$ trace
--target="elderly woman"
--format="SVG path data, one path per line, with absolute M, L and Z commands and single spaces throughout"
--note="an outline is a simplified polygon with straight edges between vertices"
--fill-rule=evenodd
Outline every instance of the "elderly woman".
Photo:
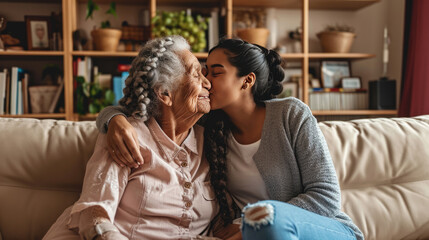
M 106 136 L 102 133 L 98 137 L 93 155 L 87 165 L 81 197 L 74 205 L 65 210 L 43 239 L 189 239 L 203 232 L 216 213 L 217 207 L 213 191 L 208 180 L 209 165 L 203 156 L 203 129 L 195 124 L 210 108 L 209 92 L 210 84 L 202 74 L 199 62 L 189 50 L 189 46 L 182 37 L 175 36 L 170 38 L 155 39 L 147 43 L 133 62 L 120 104 L 125 107 L 131 116 L 127 119 L 137 132 L 140 151 L 146 162 L 137 168 L 121 168 L 112 161 L 107 150 Z

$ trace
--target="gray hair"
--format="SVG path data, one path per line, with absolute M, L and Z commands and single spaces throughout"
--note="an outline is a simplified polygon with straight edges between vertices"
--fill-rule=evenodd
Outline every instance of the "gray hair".
M 137 57 L 133 60 L 132 65 L 129 71 L 129 75 L 125 82 L 125 87 L 123 90 L 124 96 L 119 102 L 120 105 L 124 106 L 131 115 L 136 118 L 146 120 L 157 113 L 159 101 L 155 91 L 171 91 L 175 90 L 186 71 L 183 61 L 178 53 L 184 50 L 190 50 L 190 46 L 184 38 L 180 36 L 172 36 L 163 38 L 157 38 L 147 42 L 140 51 Z

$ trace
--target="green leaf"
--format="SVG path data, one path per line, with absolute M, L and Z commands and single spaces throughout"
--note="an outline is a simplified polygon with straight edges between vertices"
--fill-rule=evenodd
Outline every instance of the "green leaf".
M 106 11 L 106 14 L 110 14 L 116 17 L 117 17 L 116 8 L 116 4 L 115 2 L 111 2 L 110 4 L 110 8 Z
M 89 83 L 86 83 L 86 82 L 82 84 L 83 92 L 86 97 L 90 97 L 90 87 Z
M 98 106 L 92 103 L 90 104 L 89 105 L 89 112 L 92 114 L 98 113 L 98 108 L 99 110 Z
M 110 28 L 111 27 L 110 23 L 111 22 L 107 20 L 101 23 L 101 28 Z
M 107 105 L 109 105 L 113 104 L 113 103 L 115 99 L 115 95 L 113 91 L 111 90 L 107 90 L 105 93 L 105 101 Z
M 93 0 L 88 0 L 87 6 L 86 17 L 86 21 L 89 18 L 93 19 L 93 12 L 97 10 L 99 10 L 99 6 L 95 3 L 94 4 Z
M 84 103 L 84 101 L 83 96 L 79 95 L 77 97 L 76 109 L 78 113 L 82 115 L 85 114 Z
M 85 82 L 85 81 L 84 77 L 80 76 L 76 77 L 76 79 L 77 83 L 81 84 Z

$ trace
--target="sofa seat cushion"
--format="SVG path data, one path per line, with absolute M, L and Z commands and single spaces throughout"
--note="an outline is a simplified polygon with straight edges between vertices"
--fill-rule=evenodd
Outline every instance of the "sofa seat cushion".
M 0 118 L 0 228 L 4 239 L 41 239 L 49 228 L 66 207 L 74 203 L 79 197 L 82 185 L 86 164 L 92 154 L 98 132 L 94 122 L 75 122 L 48 120 L 22 119 L 12 119 Z
M 429 238 L 429 120 L 429 116 L 411 118 L 375 119 L 358 120 L 347 122 L 341 122 L 337 121 L 320 123 L 320 127 L 327 141 L 336 169 L 342 192 L 342 203 L 343 209 L 354 221 L 363 232 L 367 239 L 415 239 L 416 233 L 421 238 Z

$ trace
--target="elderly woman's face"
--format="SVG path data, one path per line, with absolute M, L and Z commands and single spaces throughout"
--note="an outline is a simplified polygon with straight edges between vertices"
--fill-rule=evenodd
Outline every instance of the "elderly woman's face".
M 186 71 L 177 90 L 173 95 L 173 105 L 179 110 L 185 112 L 194 113 L 192 114 L 199 113 L 204 114 L 210 112 L 210 104 L 209 91 L 211 87 L 210 83 L 204 76 L 201 71 L 201 65 L 198 60 L 190 51 L 186 50 L 181 52 L 180 54 L 184 62 Z

